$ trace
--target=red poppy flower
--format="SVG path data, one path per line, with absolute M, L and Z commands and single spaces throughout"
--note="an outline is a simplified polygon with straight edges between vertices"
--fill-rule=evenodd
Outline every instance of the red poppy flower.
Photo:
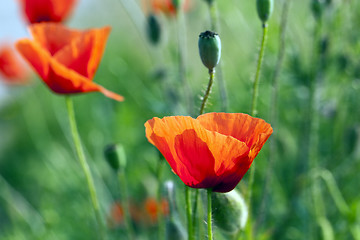
M 246 114 L 236 113 L 209 113 L 200 116 L 196 119 L 185 116 L 178 116 L 166 117 L 162 119 L 154 118 L 145 123 L 146 131 L 146 136 L 150 142 L 157 147 L 164 156 L 173 170 L 187 186 L 194 188 L 211 188 L 216 192 L 227 192 L 233 190 L 249 168 L 262 147 L 273 131 L 270 125 L 261 119 L 254 118 Z
M 21 61 L 17 55 L 17 54 L 13 48 L 8 45 L 4 45 L 0 47 L 0 73 L 4 78 L 5 82 L 9 84 L 20 84 L 24 83 L 28 81 L 28 70 Z
M 77 0 L 20 0 L 23 10 L 27 18 L 30 23 L 49 22 L 60 22 L 64 20 L 69 14 L 73 8 Z
M 26 39 L 19 40 L 16 45 L 18 50 L 34 69 L 51 90 L 59 94 L 68 94 L 98 91 L 109 97 L 119 101 L 123 101 L 123 97 L 110 91 L 95 83 L 92 80 L 99 64 L 105 47 L 107 38 L 110 32 L 110 27 L 80 31 L 66 28 L 60 24 L 51 23 L 32 24 L 29 28 L 34 40 Z

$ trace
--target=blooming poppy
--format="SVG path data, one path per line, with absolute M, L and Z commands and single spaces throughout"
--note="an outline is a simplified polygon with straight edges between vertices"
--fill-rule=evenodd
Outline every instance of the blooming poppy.
M 62 22 L 69 14 L 73 8 L 77 0 L 19 0 L 27 19 L 30 23 L 51 22 Z
M 11 84 L 20 84 L 24 83 L 28 81 L 28 70 L 21 61 L 17 55 L 16 51 L 11 47 L 8 45 L 4 45 L 0 47 L 0 75 L 2 75 L 5 82 Z
M 108 90 L 97 84 L 92 81 L 103 54 L 107 38 L 110 32 L 110 27 L 101 28 L 84 31 L 69 29 L 57 23 L 41 23 L 34 24 L 29 27 L 33 40 L 27 39 L 19 40 L 16 45 L 18 50 L 34 69 L 51 90 L 59 94 L 68 94 L 89 92 L 98 91 L 109 97 L 119 101 L 123 101 L 123 97 Z
M 254 118 L 246 114 L 236 113 L 209 113 L 198 116 L 196 119 L 186 116 L 177 116 L 165 117 L 161 119 L 155 117 L 145 123 L 147 139 L 160 150 L 176 175 L 188 186 L 194 188 L 210 188 L 215 192 L 228 192 L 235 188 L 235 187 L 250 167 L 252 162 L 259 152 L 266 141 L 273 132 L 271 126 L 262 119 Z

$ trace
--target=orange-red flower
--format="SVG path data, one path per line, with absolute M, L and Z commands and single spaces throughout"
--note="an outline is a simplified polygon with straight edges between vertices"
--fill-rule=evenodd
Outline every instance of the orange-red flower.
M 156 222 L 158 218 L 158 214 L 160 213 L 165 216 L 167 216 L 169 213 L 169 206 L 167 200 L 163 199 L 162 200 L 159 204 L 155 198 L 147 198 L 145 202 L 145 210 L 149 219 L 151 222 L 152 223 L 156 223 Z
M 9 84 L 20 84 L 24 83 L 28 81 L 28 70 L 24 65 L 24 63 L 20 61 L 19 57 L 13 48 L 8 45 L 4 45 L 0 47 L 0 75 L 2 75 L 5 82 Z
M 172 0 L 150 0 L 151 8 L 155 13 L 159 13 L 159 12 L 163 13 L 167 15 L 176 15 L 176 10 Z M 185 12 L 186 11 L 189 9 L 190 5 L 190 0 L 185 0 L 183 4 L 183 8 Z
M 21 5 L 24 12 L 27 18 L 30 23 L 49 22 L 60 22 L 64 20 L 69 14 L 73 8 L 77 0 L 20 0 Z
M 99 64 L 105 48 L 107 38 L 110 32 L 110 27 L 95 29 L 84 31 L 69 29 L 57 23 L 41 23 L 34 24 L 29 27 L 33 40 L 27 39 L 19 40 L 16 45 L 18 50 L 34 69 L 51 90 L 59 94 L 68 94 L 89 92 L 98 91 L 109 97 L 119 101 L 123 101 L 123 97 L 110 91 L 95 83 L 92 80 Z
M 209 113 L 200 116 L 195 119 L 185 116 L 178 116 L 166 117 L 162 119 L 154 118 L 145 123 L 146 131 L 146 136 L 150 142 L 157 147 L 164 156 L 173 170 L 187 186 L 194 188 L 210 188 L 216 192 L 228 192 L 235 188 L 235 187 L 250 167 L 252 162 L 259 152 L 266 141 L 273 132 L 271 126 L 262 119 L 254 118 L 246 114 L 236 113 Z

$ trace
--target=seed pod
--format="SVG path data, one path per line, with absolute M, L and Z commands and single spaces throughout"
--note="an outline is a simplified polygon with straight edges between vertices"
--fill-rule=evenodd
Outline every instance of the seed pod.
M 209 70 L 210 71 L 212 71 L 219 62 L 220 61 L 221 53 L 221 42 L 219 37 L 217 33 L 209 31 L 205 31 L 200 34 L 198 43 L 199 51 L 200 56 L 203 63 Z
M 235 190 L 233 190 L 227 193 L 212 193 L 212 211 L 214 223 L 220 229 L 224 232 L 228 234 L 232 234 L 236 233 L 240 229 L 244 229 L 248 216 L 248 211 L 243 198 L 240 193 Z
M 148 17 L 147 22 L 147 34 L 149 39 L 151 43 L 155 45 L 159 43 L 160 42 L 161 34 L 161 26 L 157 18 L 154 14 L 150 14 Z
M 258 15 L 260 19 L 263 23 L 266 23 L 270 17 L 272 13 L 273 9 L 273 0 L 256 0 L 256 3 Z
M 110 145 L 106 146 L 104 152 L 105 158 L 112 169 L 116 171 L 122 170 L 125 168 L 126 164 L 126 157 L 124 149 L 122 145 L 120 144 L 108 144 Z

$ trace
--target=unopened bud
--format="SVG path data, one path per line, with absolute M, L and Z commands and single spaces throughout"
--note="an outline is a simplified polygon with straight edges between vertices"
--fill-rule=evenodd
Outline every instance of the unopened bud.
M 180 9 L 182 8 L 183 1 L 181 0 L 171 0 L 174 8 L 176 12 Z
M 266 23 L 270 17 L 272 13 L 273 9 L 273 0 L 256 0 L 257 12 L 260 19 L 263 23 Z
M 316 19 L 317 19 L 321 18 L 323 10 L 323 6 L 324 4 L 323 0 L 312 0 L 311 3 L 311 9 L 313 14 Z
M 212 193 L 212 211 L 214 222 L 217 226 L 220 229 L 226 233 L 231 234 L 236 233 L 240 229 L 244 229 L 248 216 L 248 210 L 244 200 L 240 193 L 235 190 L 225 193 Z
M 221 42 L 219 37 L 217 33 L 209 31 L 205 31 L 200 34 L 198 43 L 199 51 L 200 56 L 203 63 L 209 70 L 209 71 L 213 71 L 213 70 L 218 63 L 219 63 L 221 55 Z
M 148 17 L 147 22 L 147 34 L 149 39 L 151 43 L 155 45 L 158 43 L 159 43 L 161 36 L 161 26 L 157 18 L 154 14 L 150 14 Z
M 123 146 L 120 144 L 111 144 L 107 146 L 106 145 L 104 152 L 105 157 L 109 165 L 110 165 L 112 169 L 116 171 L 124 169 L 126 165 L 126 155 Z

